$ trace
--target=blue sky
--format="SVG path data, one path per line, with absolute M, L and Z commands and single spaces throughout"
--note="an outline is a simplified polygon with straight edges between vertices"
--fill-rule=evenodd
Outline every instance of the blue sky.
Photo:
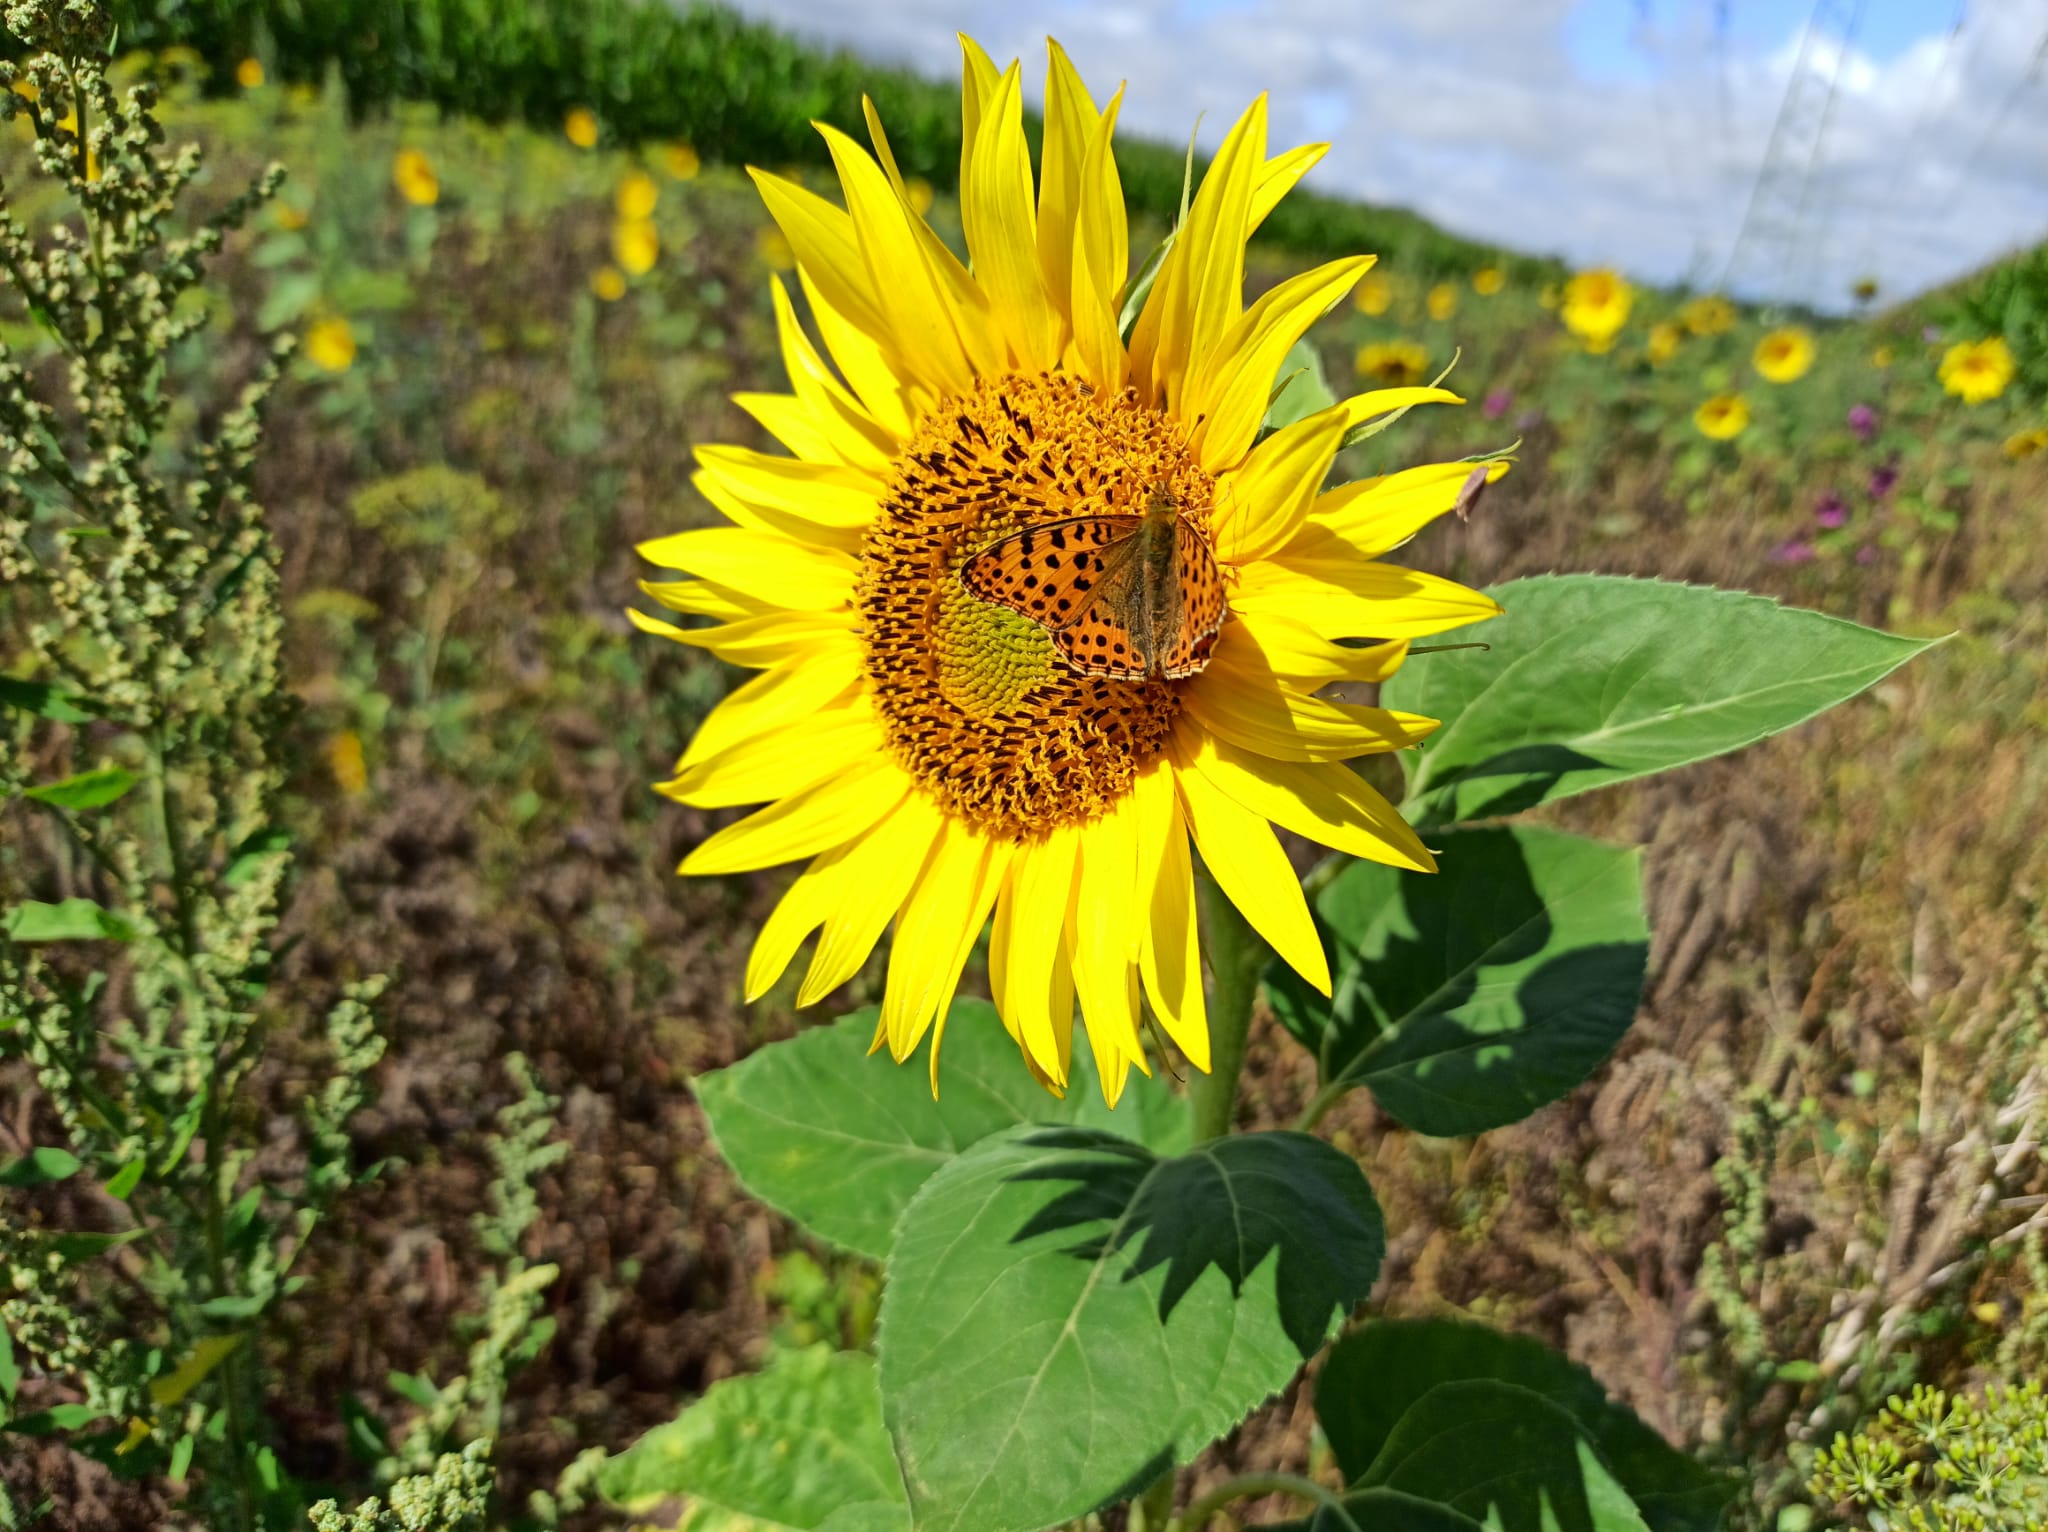
M 1947 279 L 2048 235 L 2048 67 L 2048 0 L 1922 0 L 1429 0 L 737 0 L 743 10 L 815 39 L 945 77 L 958 73 L 957 29 L 974 33 L 998 59 L 1025 57 L 1027 91 L 1038 92 L 1047 34 L 1057 35 L 1100 94 L 1129 81 L 1122 131 L 1175 141 L 1202 112 L 1201 140 L 1212 147 L 1250 96 L 1271 88 L 1275 143 L 1327 139 L 1333 148 L 1310 182 L 1320 190 L 1409 207 L 1480 241 L 1621 268 L 1648 280 L 1684 280 L 1839 307 L 1850 281 L 1871 274 L 1895 297 Z M 1807 129 L 1782 142 L 1756 213 L 1745 220 L 1787 91 Z M 1808 39 L 1815 13 L 1838 23 Z

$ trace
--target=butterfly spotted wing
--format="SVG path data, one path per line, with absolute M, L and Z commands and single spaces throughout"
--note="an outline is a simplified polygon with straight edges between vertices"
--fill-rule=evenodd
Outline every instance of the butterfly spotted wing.
M 977 554 L 962 570 L 963 583 L 975 596 L 1010 608 L 1043 624 L 1069 668 L 1086 675 L 1131 679 L 1187 677 L 1201 671 L 1228 610 L 1221 571 L 1199 529 L 1177 514 L 1170 499 L 1157 497 L 1145 516 L 1109 515 L 1075 518 L 1027 529 Z

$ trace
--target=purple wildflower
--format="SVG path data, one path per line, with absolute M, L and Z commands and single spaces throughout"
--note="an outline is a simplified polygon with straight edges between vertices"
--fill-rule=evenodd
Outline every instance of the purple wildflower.
M 1848 507 L 1843 497 L 1830 491 L 1819 500 L 1816 510 L 1816 520 L 1822 528 L 1831 530 L 1841 528 L 1848 520 Z
M 1512 405 L 1513 399 L 1512 392 L 1506 389 L 1495 389 L 1487 395 L 1482 406 L 1483 416 L 1488 419 L 1498 419 L 1507 412 Z
M 1930 323 L 1924 326 L 1922 332 L 1923 341 L 1931 345 L 1939 342 L 1942 338 L 1942 329 L 1939 325 Z
M 1895 461 L 1871 469 L 1868 485 L 1868 492 L 1873 499 L 1884 500 L 1896 486 L 1901 473 Z
M 1793 539 L 1779 546 L 1771 555 L 1772 561 L 1785 564 L 1802 564 L 1812 560 L 1817 556 L 1813 544 L 1803 539 Z
M 1878 420 L 1876 411 L 1868 404 L 1859 402 L 1851 407 L 1847 416 L 1848 427 L 1860 440 L 1869 441 L 1876 432 Z
M 1877 549 L 1868 543 L 1859 548 L 1855 556 L 1856 562 L 1860 565 L 1867 565 L 1873 563 L 1877 556 Z

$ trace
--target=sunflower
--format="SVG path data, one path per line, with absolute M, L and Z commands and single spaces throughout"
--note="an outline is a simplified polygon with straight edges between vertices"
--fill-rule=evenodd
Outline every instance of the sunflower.
M 1738 395 L 1720 394 L 1709 398 L 1696 409 L 1693 418 L 1696 429 L 1712 440 L 1729 440 L 1741 434 L 1750 423 L 1750 412 L 1746 401 Z
M 615 189 L 614 204 L 617 217 L 623 221 L 646 220 L 651 218 L 659 202 L 659 186 L 652 176 L 643 170 L 634 169 L 623 176 Z
M 762 672 L 711 712 L 661 792 L 703 810 L 766 803 L 692 850 L 681 871 L 717 875 L 807 860 L 755 943 L 744 981 L 749 998 L 768 990 L 813 932 L 820 933 L 797 999 L 809 1005 L 855 975 L 894 920 L 876 1043 L 902 1062 L 932 1033 L 932 1081 L 949 1002 L 985 925 L 990 989 L 1031 1073 L 1056 1093 L 1068 1086 L 1075 1001 L 1109 1101 L 1147 1061 L 1140 996 L 1181 1053 L 1206 1070 L 1209 1043 L 1194 906 L 1194 853 L 1256 932 L 1325 993 L 1330 975 L 1300 884 L 1271 826 L 1401 868 L 1433 868 L 1420 838 L 1345 762 L 1418 742 L 1434 720 L 1318 697 L 1327 684 L 1388 676 L 1414 639 L 1499 612 L 1493 600 L 1442 579 L 1376 561 L 1455 503 L 1472 465 L 1436 464 L 1321 491 L 1347 431 L 1415 403 L 1456 398 L 1433 387 L 1368 392 L 1260 437 L 1269 397 L 1289 349 L 1357 284 L 1372 258 L 1344 258 L 1292 278 L 1242 308 L 1246 240 L 1324 148 L 1267 153 L 1267 101 L 1254 101 L 1219 148 L 1126 338 L 1119 327 L 1128 267 L 1126 218 L 1111 140 L 1123 93 L 1099 110 L 1061 49 L 1051 45 L 1042 160 L 1034 183 L 1018 64 L 1001 69 L 964 39 L 963 264 L 913 210 L 877 113 L 865 107 L 874 151 L 823 125 L 847 207 L 758 169 L 753 178 L 790 244 L 821 353 L 779 278 L 770 286 L 791 392 L 737 398 L 792 455 L 704 446 L 695 483 L 726 522 L 644 543 L 647 560 L 692 577 L 644 586 L 658 602 L 712 626 L 637 625 Z M 1073 635 L 970 592 L 962 570 L 994 551 L 1044 575 L 1044 589 L 1083 597 L 1082 537 L 1163 501 L 1174 510 L 1179 590 L 1208 595 L 1218 625 L 1175 647 L 1184 673 L 1082 673 Z M 1131 638 L 1080 601 L 1098 643 Z
M 1895 348 L 1887 344 L 1876 347 L 1873 351 L 1870 359 L 1872 367 L 1878 370 L 1888 370 L 1895 362 Z
M 2032 457 L 2048 448 L 2048 427 L 2033 427 L 2014 432 L 2003 441 L 2002 450 L 2008 458 L 2017 461 Z
M 663 167 L 666 174 L 676 180 L 692 180 L 700 173 L 702 162 L 699 153 L 692 144 L 684 142 L 669 144 L 663 151 Z
M 1353 301 L 1359 311 L 1369 316 L 1382 316 L 1390 310 L 1394 295 L 1391 279 L 1381 271 L 1371 270 L 1362 277 L 1354 290 Z
M 570 109 L 564 116 L 563 131 L 570 143 L 579 149 L 589 149 L 595 146 L 600 134 L 600 125 L 596 114 L 587 107 L 578 106 Z
M 1652 365 L 1660 366 L 1669 361 L 1677 354 L 1683 339 L 1684 332 L 1677 323 L 1661 322 L 1651 327 L 1646 345 L 1646 355 Z
M 1458 302 L 1458 290 L 1452 283 L 1444 282 L 1432 286 L 1427 295 L 1426 302 L 1427 311 L 1431 319 L 1440 322 L 1449 320 L 1455 315 Z
M 1726 297 L 1716 294 L 1708 294 L 1689 300 L 1680 311 L 1680 322 L 1697 337 L 1709 337 L 1726 333 L 1734 327 L 1738 315 L 1734 306 Z
M 1784 384 L 1797 380 L 1809 370 L 1815 358 L 1816 347 L 1811 333 L 1799 326 L 1787 326 L 1769 332 L 1759 339 L 1752 356 L 1753 365 L 1758 374 L 1773 384 Z
M 1420 383 L 1427 374 L 1428 355 L 1423 347 L 1413 341 L 1398 341 L 1367 343 L 1359 348 L 1354 357 L 1354 369 L 1359 376 L 1393 386 L 1406 386 Z
M 421 150 L 406 147 L 394 155 L 392 170 L 393 183 L 405 201 L 416 206 L 431 206 L 437 203 L 439 196 L 439 182 L 429 157 Z
M 1476 271 L 1472 278 L 1472 286 L 1475 293 L 1480 296 L 1493 296 L 1502 291 L 1506 284 L 1506 273 L 1498 266 L 1486 266 Z
M 1578 273 L 1566 283 L 1562 296 L 1562 315 L 1565 325 L 1593 350 L 1606 350 L 1627 320 L 1633 301 L 1633 289 L 1626 279 L 1613 270 L 1601 269 Z
M 2003 393 L 2016 372 L 2015 358 L 2003 337 L 1993 337 L 1982 341 L 1959 343 L 1948 348 L 1939 367 L 1939 377 L 1946 391 L 1973 405 L 1994 399 Z
M 310 361 L 321 370 L 336 373 L 347 371 L 356 357 L 358 346 L 353 330 L 345 318 L 329 317 L 314 322 L 307 331 L 304 346 L 305 353 Z
M 658 231 L 652 221 L 646 218 L 621 218 L 615 222 L 613 232 L 613 257 L 616 264 L 628 275 L 641 276 L 651 271 L 659 256 L 660 244 Z

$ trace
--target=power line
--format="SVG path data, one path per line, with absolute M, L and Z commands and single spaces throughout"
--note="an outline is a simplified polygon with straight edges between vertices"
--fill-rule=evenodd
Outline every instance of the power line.
M 1937 60 L 1921 90 L 1906 135 L 1900 163 L 1896 165 L 1891 190 L 1908 189 L 1916 182 L 1925 154 L 1925 135 L 1938 87 L 1947 77 L 1957 55 L 1958 44 L 1969 17 L 1969 0 L 1956 0 L 1950 27 L 1944 37 Z M 1867 267 L 1880 211 L 1896 205 L 1896 197 L 1873 196 L 1866 201 L 1866 216 L 1855 242 L 1857 260 Z
M 1996 136 L 2023 94 L 2040 79 L 2044 63 L 2048 63 L 2048 26 L 2043 31 L 2026 68 L 2002 98 L 1969 153 L 1963 157 L 1947 191 L 1932 216 L 1938 221 L 1952 212 L 1978 161 Z

